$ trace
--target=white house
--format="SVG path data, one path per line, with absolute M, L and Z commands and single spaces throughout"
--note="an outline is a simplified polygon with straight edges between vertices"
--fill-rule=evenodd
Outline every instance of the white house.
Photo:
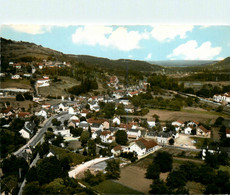
M 222 94 L 217 94 L 213 96 L 213 100 L 217 102 L 219 102 L 230 103 L 230 92 Z
M 128 138 L 137 139 L 139 139 L 141 135 L 141 131 L 138 129 L 129 129 L 128 131 L 127 129 L 127 134 Z
M 122 146 L 120 145 L 118 145 L 114 147 L 111 151 L 111 153 L 115 156 L 117 156 L 121 154 L 122 150 Z
M 113 118 L 112 123 L 115 124 L 120 125 L 121 122 L 119 118 L 118 117 L 114 117 L 116 118 Z
M 37 116 L 41 116 L 45 118 L 46 120 L 47 118 L 47 112 L 44 110 L 42 110 L 34 114 Z
M 72 107 L 69 107 L 68 110 L 68 114 L 76 114 L 76 113 Z
M 112 135 L 113 137 L 113 135 L 111 131 L 105 131 L 101 132 L 101 133 L 100 137 L 102 142 L 107 143 L 112 143 L 113 139 Z
M 43 78 L 45 77 L 38 79 L 36 83 L 37 85 L 37 87 L 45 87 L 50 86 L 49 81 L 51 80 L 48 78 Z
M 230 138 L 230 129 L 226 129 L 226 137 L 229 138 Z
M 192 128 L 189 126 L 184 129 L 184 133 L 190 135 L 192 131 Z
M 156 125 L 155 121 L 147 121 L 148 124 L 150 128 L 154 127 Z
M 172 122 L 173 127 L 174 126 L 183 127 L 184 126 L 184 122 L 183 122 L 179 120 Z
M 139 157 L 144 155 L 153 151 L 155 151 L 159 148 L 157 143 L 153 140 L 148 141 L 142 138 L 136 141 L 131 143 L 129 149 L 130 147 L 130 152 L 135 152 Z
M 21 79 L 20 75 L 13 75 L 12 74 L 11 79 Z
M 23 138 L 28 139 L 30 139 L 30 135 L 31 136 L 29 132 L 27 130 L 23 129 L 22 128 L 19 132 Z
M 55 131 L 54 129 L 54 133 L 55 135 L 59 135 L 59 134 L 65 137 L 67 137 L 71 136 L 70 131 L 70 129 L 65 129 L 65 126 L 59 126 L 61 127 L 56 127 Z

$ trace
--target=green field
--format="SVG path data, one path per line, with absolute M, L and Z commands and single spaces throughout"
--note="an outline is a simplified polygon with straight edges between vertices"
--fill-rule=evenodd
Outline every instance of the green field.
M 105 180 L 105 181 L 96 186 L 95 186 L 92 188 L 101 194 L 144 194 L 142 193 L 137 191 L 120 184 L 110 180 Z

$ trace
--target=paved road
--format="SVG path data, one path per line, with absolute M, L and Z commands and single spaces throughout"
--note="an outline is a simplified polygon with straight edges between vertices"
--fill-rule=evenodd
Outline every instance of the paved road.
M 43 127 L 39 130 L 37 132 L 29 141 L 28 143 L 23 146 L 17 151 L 13 153 L 13 154 L 17 156 L 21 156 L 24 150 L 29 147 L 33 147 L 37 145 L 37 144 L 42 138 L 48 127 L 51 125 L 52 119 L 57 118 L 68 118 L 65 116 L 69 116 L 66 112 L 62 112 L 64 113 L 61 113 L 57 115 L 53 116 L 49 118 L 43 122 Z
M 100 162 L 105 161 L 111 158 L 114 158 L 112 157 L 104 157 L 102 158 L 98 158 L 88 161 L 83 164 L 78 165 L 72 170 L 68 172 L 69 176 L 70 177 L 71 177 L 75 178 L 79 173 L 84 171 L 91 166 Z

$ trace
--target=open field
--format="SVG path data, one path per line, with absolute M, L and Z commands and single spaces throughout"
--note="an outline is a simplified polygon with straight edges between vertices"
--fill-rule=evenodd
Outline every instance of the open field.
M 121 176 L 119 180 L 117 181 L 120 183 L 131 188 L 138 190 L 144 193 L 148 193 L 148 192 L 150 189 L 150 185 L 152 182 L 152 180 L 150 179 L 146 179 L 145 177 L 146 169 L 135 166 L 129 165 L 131 166 L 127 166 L 121 169 Z
M 97 191 L 101 194 L 143 194 L 139 191 L 137 191 L 125 186 L 120 184 L 120 183 L 113 181 L 109 180 L 105 180 L 105 181 L 96 186 L 93 187 L 93 189 Z
M 204 189 L 205 191 L 205 186 L 200 183 L 199 183 L 192 181 L 188 181 L 186 185 L 186 186 L 189 190 L 189 194 L 193 194 L 195 195 L 199 194 L 203 194 Z
M 28 111 L 28 109 L 33 107 L 33 111 L 37 111 L 39 109 L 37 109 L 38 104 L 34 102 L 29 100 L 21 101 L 16 101 L 16 99 L 14 98 L 1 98 L 1 101 L 0 102 L 3 103 L 0 107 L 2 108 L 4 107 L 4 103 L 9 102 L 11 107 L 13 107 L 15 109 L 21 108 L 25 108 L 25 111 Z
M 9 78 L 6 78 L 3 82 L 2 80 L 0 84 L 1 88 L 18 88 L 27 89 L 31 89 L 32 91 L 32 88 L 30 84 L 30 80 L 28 79 L 22 78 L 24 79 L 13 80 Z
M 79 85 L 80 83 L 80 82 L 70 77 L 61 76 L 57 77 L 62 80 L 61 81 L 55 82 L 51 82 L 50 85 L 51 86 L 38 88 L 39 94 L 45 97 L 50 95 L 51 96 L 66 96 L 66 97 L 71 95 L 69 93 L 64 90 L 74 86 L 75 85 Z
M 154 153 L 142 159 L 131 165 L 129 165 L 121 169 L 121 176 L 118 182 L 124 185 L 129 187 L 140 191 L 147 194 L 150 189 L 150 184 L 151 186 L 152 180 L 150 179 L 146 179 L 145 176 L 146 171 L 148 166 L 152 163 L 153 159 L 153 157 L 157 154 L 155 153 Z M 185 151 L 183 153 L 183 157 L 177 157 L 181 155 L 182 151 L 177 149 L 165 148 L 164 148 L 159 151 L 166 151 L 174 155 L 173 160 L 173 169 L 177 169 L 180 165 L 186 161 L 190 161 L 196 163 L 202 164 L 204 162 L 201 160 L 192 158 L 197 155 L 197 153 Z M 165 180 L 166 180 L 167 176 L 168 176 L 169 172 L 165 173 L 161 173 L 160 175 L 160 179 Z M 199 188 L 197 190 L 200 192 Z
M 152 116 L 155 114 L 156 114 L 161 117 L 160 118 L 161 121 L 169 121 L 180 120 L 185 121 L 194 120 L 200 122 L 206 123 L 206 122 L 210 123 L 211 121 L 213 124 L 218 116 L 218 113 L 214 112 L 210 112 L 199 108 L 191 108 L 189 109 L 184 109 L 181 111 L 172 111 L 166 110 L 150 109 L 148 114 L 143 117 L 145 117 L 150 120 L 154 119 L 153 118 Z

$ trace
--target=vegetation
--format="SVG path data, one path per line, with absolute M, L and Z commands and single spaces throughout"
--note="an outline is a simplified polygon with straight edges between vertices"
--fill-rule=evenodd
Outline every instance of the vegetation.
M 118 179 L 120 176 L 120 164 L 119 160 L 112 159 L 107 161 L 107 166 L 105 170 L 106 170 L 106 178 L 109 179 Z
M 115 135 L 115 138 L 117 143 L 122 145 L 126 145 L 128 140 L 128 137 L 126 131 L 120 130 L 118 130 Z

